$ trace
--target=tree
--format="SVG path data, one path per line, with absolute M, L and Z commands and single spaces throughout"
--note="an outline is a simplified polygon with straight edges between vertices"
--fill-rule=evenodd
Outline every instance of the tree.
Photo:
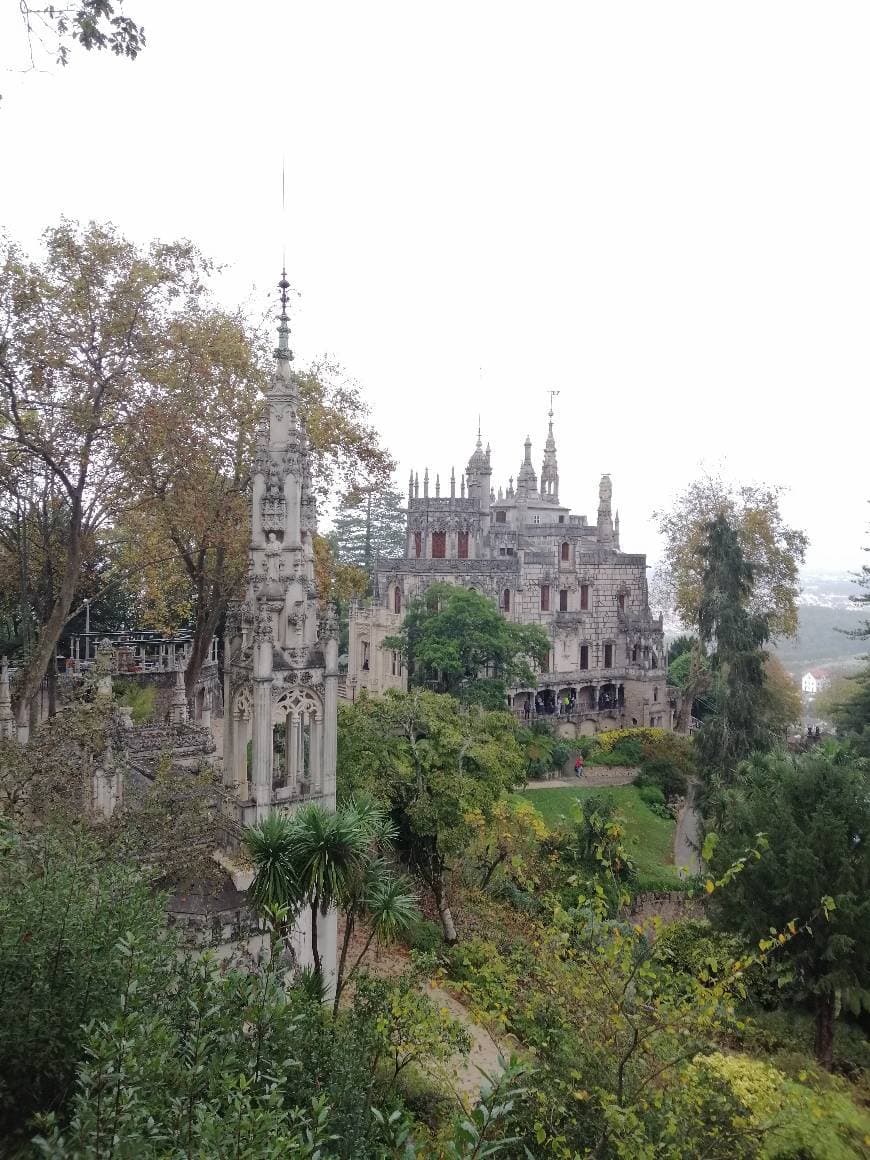
M 702 644 L 710 648 L 710 662 L 714 680 L 712 711 L 696 736 L 702 767 L 708 775 L 715 772 L 724 777 L 732 776 L 736 765 L 755 749 L 764 747 L 769 739 L 769 730 L 762 711 L 765 654 L 763 648 L 770 635 L 769 616 L 751 611 L 755 581 L 753 567 L 744 556 L 739 537 L 723 515 L 707 525 L 705 538 L 700 549 L 703 565 L 697 623 Z
M 17 716 L 22 725 L 73 605 L 87 539 L 116 515 L 123 500 L 122 436 L 147 399 L 160 359 L 162 338 L 173 314 L 197 301 L 209 263 L 189 244 L 133 246 L 108 226 L 81 227 L 64 221 L 43 234 L 45 257 L 41 263 L 28 260 L 13 244 L 6 247 L 0 271 L 0 443 L 6 455 L 15 455 L 34 479 L 38 492 L 47 488 L 62 507 L 63 543 L 57 566 L 56 591 L 47 620 L 41 626 L 21 680 Z
M 364 494 L 346 496 L 335 517 L 332 535 L 338 561 L 343 564 L 352 564 L 362 569 L 371 577 L 375 560 L 380 557 L 387 558 L 405 555 L 406 541 L 405 531 L 406 521 L 401 494 L 392 486 L 376 488 L 361 484 L 359 490 Z
M 663 560 L 657 569 L 656 580 L 662 600 L 673 607 L 686 625 L 697 625 L 703 586 L 704 557 L 703 548 L 709 525 L 721 516 L 733 528 L 743 555 L 752 568 L 755 580 L 751 601 L 751 612 L 768 617 L 772 635 L 794 635 L 797 629 L 797 598 L 799 591 L 799 565 L 803 562 L 808 541 L 804 533 L 786 525 L 780 511 L 781 488 L 765 485 L 736 487 L 719 477 L 706 476 L 689 484 L 669 510 L 653 513 L 665 542 Z
M 855 576 L 855 582 L 864 592 L 850 598 L 855 604 L 864 605 L 870 605 L 870 565 L 865 564 Z M 861 639 L 870 638 L 870 620 L 865 620 L 863 627 L 848 634 Z M 864 551 L 870 551 L 870 548 L 865 548 Z
M 542 669 L 547 666 L 551 643 L 545 631 L 536 625 L 521 625 L 510 622 L 501 615 L 493 601 L 477 592 L 449 584 L 438 583 L 430 586 L 422 596 L 411 599 L 400 634 L 384 640 L 384 647 L 401 652 L 408 668 L 410 684 L 418 686 L 431 685 L 465 702 L 476 702 L 494 709 L 505 707 L 508 686 L 515 684 L 531 684 L 534 680 L 532 664 Z
M 135 59 L 145 45 L 145 29 L 123 13 L 123 0 L 78 0 L 75 6 L 66 7 L 50 5 L 38 7 L 25 0 L 19 0 L 19 8 L 24 28 L 30 65 L 35 69 L 40 53 L 49 53 L 62 67 L 68 64 L 71 45 L 78 44 L 87 51 L 107 51 L 114 55 Z
M 458 940 L 449 898 L 448 872 L 479 830 L 478 815 L 488 821 L 502 794 L 523 780 L 524 757 L 514 735 L 514 721 L 508 714 L 471 709 L 463 711 L 453 697 L 416 690 L 406 693 L 391 691 L 377 700 L 366 697 L 340 709 L 338 764 L 338 789 L 345 798 L 363 789 L 385 803 L 397 829 L 397 847 L 432 892 L 447 943 Z
M 870 798 L 867 773 L 841 752 L 815 750 L 796 759 L 780 754 L 758 756 L 740 768 L 740 785 L 728 794 L 721 834 L 711 865 L 720 868 L 764 832 L 768 846 L 759 861 L 750 861 L 728 890 L 713 895 L 714 914 L 724 926 L 759 939 L 768 939 L 771 928 L 782 931 L 795 922 L 809 924 L 782 947 L 799 993 L 814 1001 L 816 1020 L 816 1057 L 829 1069 L 832 1063 L 835 1018 L 840 1006 L 855 1013 L 870 1006 Z
M 675 724 L 675 731 L 685 734 L 689 731 L 690 718 L 695 712 L 696 704 L 712 687 L 712 677 L 709 660 L 702 644 L 697 638 L 684 636 L 674 643 L 686 642 L 686 646 L 674 655 L 669 651 L 668 683 L 679 689 L 681 694 L 679 708 Z
M 264 413 L 263 393 L 272 356 L 262 335 L 252 330 L 241 316 L 203 307 L 175 319 L 166 340 L 159 384 L 128 431 L 124 460 L 127 487 L 133 509 L 125 530 L 132 559 L 140 561 L 139 575 L 156 581 L 149 589 L 150 603 L 160 606 L 166 594 L 187 590 L 192 626 L 192 650 L 185 677 L 188 694 L 194 689 L 211 640 L 245 574 L 250 537 L 249 484 L 257 430 Z M 358 387 L 330 363 L 321 362 L 295 374 L 302 418 L 308 434 L 315 491 L 325 500 L 335 488 L 353 489 L 362 477 L 378 482 L 388 478 L 394 464 L 368 422 L 368 411 Z M 318 578 L 323 596 L 340 597 L 360 586 L 347 567 L 336 565 L 322 549 L 318 554 Z M 158 564 L 169 554 L 178 560 L 175 567 Z M 177 594 L 168 603 L 178 606 Z
M 763 673 L 764 678 L 761 699 L 761 709 L 763 717 L 772 737 L 784 739 L 789 730 L 800 722 L 803 714 L 803 704 L 799 687 L 774 654 L 768 654 L 764 660 Z

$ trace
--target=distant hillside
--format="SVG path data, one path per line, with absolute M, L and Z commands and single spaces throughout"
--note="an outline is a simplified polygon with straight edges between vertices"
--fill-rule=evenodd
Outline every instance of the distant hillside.
M 796 678 L 810 669 L 824 667 L 839 669 L 857 667 L 857 659 L 870 653 L 870 640 L 855 640 L 836 630 L 858 628 L 868 616 L 868 609 L 861 610 L 844 602 L 837 607 L 814 602 L 802 604 L 799 609 L 799 630 L 796 638 L 777 642 L 776 651 L 785 668 Z

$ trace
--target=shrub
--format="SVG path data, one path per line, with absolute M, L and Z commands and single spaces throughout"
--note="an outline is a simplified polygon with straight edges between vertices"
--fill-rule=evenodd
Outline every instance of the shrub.
M 658 806 L 665 807 L 665 798 L 661 789 L 656 784 L 643 784 L 639 791 L 639 795 L 642 801 L 649 807 Z
M 636 784 L 641 787 L 655 787 L 659 789 L 665 799 L 685 796 L 687 789 L 688 781 L 686 773 L 677 766 L 672 760 L 660 758 L 644 761 L 641 765 L 640 772 L 636 780 Z
M 443 933 L 439 924 L 424 918 L 420 918 L 412 926 L 406 937 L 406 942 L 410 949 L 423 953 L 439 952 L 444 947 Z
M 132 710 L 132 719 L 135 724 L 143 724 L 153 721 L 154 717 L 156 698 L 156 689 L 153 685 L 141 686 L 134 681 L 116 680 L 113 689 L 115 701 L 119 704 L 130 706 Z

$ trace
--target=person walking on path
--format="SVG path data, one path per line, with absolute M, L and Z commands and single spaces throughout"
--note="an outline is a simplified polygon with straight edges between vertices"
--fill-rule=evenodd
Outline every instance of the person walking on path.
M 584 765 L 584 760 L 582 754 L 577 756 L 575 763 L 575 775 L 578 779 L 582 778 Z

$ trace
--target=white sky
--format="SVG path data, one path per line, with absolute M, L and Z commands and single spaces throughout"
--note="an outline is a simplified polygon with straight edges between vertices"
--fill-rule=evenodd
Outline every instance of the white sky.
M 294 312 L 294 345 L 302 360 L 329 351 L 364 385 L 377 425 L 400 462 L 398 482 L 405 489 L 409 467 L 459 471 L 473 449 L 478 413 L 493 448 L 495 486 L 517 471 L 528 431 L 539 471 L 550 386 L 558 389 L 556 428 L 563 501 L 594 518 L 599 473 L 611 471 L 626 551 L 659 551 L 649 515 L 707 464 L 740 478 L 786 484 L 786 515 L 811 535 L 810 567 L 834 570 L 858 566 L 868 537 L 868 273 L 870 269 L 870 6 L 866 3 L 649 3 L 374 2 L 320 3 L 220 0 L 127 0 L 126 11 L 145 25 L 149 44 L 136 63 L 75 51 L 69 68 L 42 73 L 0 72 L 0 223 L 25 244 L 61 215 L 112 220 L 135 238 L 188 236 L 230 267 L 221 291 L 228 302 L 272 291 L 286 234 L 289 276 L 303 296 Z M 23 44 L 13 0 L 0 6 L 0 65 L 21 65 Z M 280 215 L 281 154 L 286 154 L 289 198 L 285 226 Z

